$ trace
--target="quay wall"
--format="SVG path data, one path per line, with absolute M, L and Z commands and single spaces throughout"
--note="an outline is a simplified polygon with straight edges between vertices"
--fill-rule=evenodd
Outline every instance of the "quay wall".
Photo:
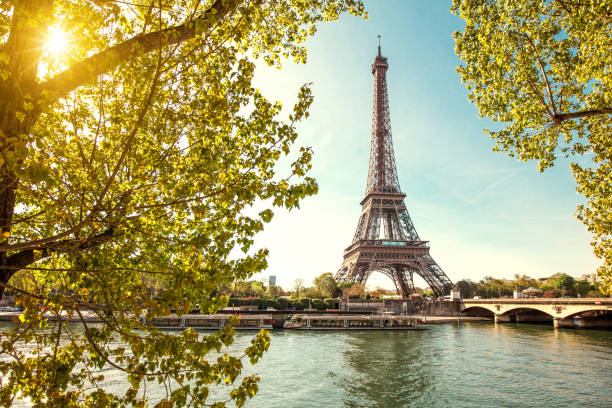
M 429 316 L 461 316 L 461 302 L 447 301 L 434 301 L 398 299 L 389 299 L 385 300 L 375 299 L 366 300 L 356 299 L 352 299 L 349 301 L 340 301 L 339 308 L 341 312 L 360 312 L 364 313 L 385 312 L 392 312 L 396 314 L 415 314 Z

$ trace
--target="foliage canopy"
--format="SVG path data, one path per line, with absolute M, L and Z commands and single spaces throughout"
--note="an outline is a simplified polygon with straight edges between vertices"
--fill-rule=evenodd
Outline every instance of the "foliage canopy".
M 339 295 L 340 291 L 338 287 L 338 284 L 335 279 L 333 274 L 331 272 L 327 272 L 315 277 L 313 282 L 316 289 L 320 292 L 322 296 L 327 297 L 336 297 Z
M 306 117 L 313 94 L 303 85 L 288 121 L 280 119 L 281 104 L 270 102 L 252 84 L 256 58 L 278 67 L 283 57 L 306 62 L 305 38 L 315 33 L 318 22 L 336 20 L 343 11 L 365 16 L 361 2 L 353 0 L 136 0 L 128 2 L 108 0 L 0 0 L 0 298 L 6 289 L 17 294 L 24 310 L 14 331 L 0 334 L 0 354 L 11 357 L 0 362 L 0 405 L 10 406 L 16 398 L 29 398 L 38 406 L 146 406 L 146 382 L 163 383 L 166 391 L 158 406 L 224 406 L 224 401 L 210 402 L 209 386 L 229 384 L 227 399 L 240 406 L 257 391 L 257 375 L 247 376 L 238 381 L 244 359 L 254 364 L 268 347 L 269 339 L 265 331 L 256 336 L 241 358 L 225 351 L 234 338 L 232 326 L 206 337 L 189 330 L 174 336 L 158 331 L 139 318 L 166 315 L 173 309 L 182 314 L 198 303 L 202 311 L 215 311 L 227 301 L 214 293 L 218 284 L 248 277 L 266 266 L 266 249 L 249 252 L 254 236 L 274 216 L 270 207 L 251 217 L 243 212 L 256 201 L 290 209 L 318 190 L 314 179 L 307 177 L 312 153 L 308 147 L 294 153 L 289 174 L 276 175 L 274 165 L 281 156 L 289 154 L 297 136 L 294 123 Z M 95 370 L 110 366 L 125 372 L 130 385 L 124 396 L 106 392 Z M 65 323 L 49 324 L 48 317 L 80 319 L 83 331 L 70 331 Z M 65 34 L 66 50 L 49 43 L 50 32 Z M 87 317 L 99 318 L 102 324 L 88 324 Z M 33 352 L 25 353 L 24 342 Z
M 598 283 L 592 284 L 585 280 L 576 280 L 569 275 L 562 273 L 556 273 L 543 282 L 525 275 L 515 275 L 513 280 L 501 279 L 495 278 L 488 276 L 478 282 L 473 282 L 468 279 L 461 280 L 456 283 L 455 287 L 460 290 L 462 297 L 467 298 L 475 296 L 479 296 L 483 298 L 495 298 L 505 296 L 513 296 L 514 291 L 517 286 L 526 294 L 531 296 L 556 297 L 565 295 L 574 296 L 587 296 L 594 297 L 601 296 Z
M 451 11 L 465 20 L 466 24 L 463 32 L 455 32 L 456 52 L 463 62 L 458 71 L 470 92 L 469 99 L 476 104 L 481 115 L 501 124 L 494 130 L 485 130 L 496 142 L 496 150 L 504 151 L 520 160 L 537 159 L 540 172 L 553 165 L 557 155 L 574 156 L 571 167 L 577 183 L 577 191 L 586 197 L 586 205 L 578 205 L 577 216 L 594 236 L 594 253 L 604 261 L 598 273 L 608 282 L 601 289 L 612 293 L 612 136 L 612 54 L 609 49 L 612 42 L 612 0 L 584 0 L 578 1 L 556 0 L 454 0 Z

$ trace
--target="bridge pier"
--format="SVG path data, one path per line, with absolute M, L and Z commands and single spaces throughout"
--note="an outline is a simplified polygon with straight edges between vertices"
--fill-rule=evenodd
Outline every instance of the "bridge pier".
M 518 313 L 515 315 L 516 321 L 517 323 L 530 322 L 549 322 L 553 319 L 550 316 L 543 313 Z
M 511 322 L 511 316 L 509 315 L 500 314 L 496 314 L 495 313 L 494 318 L 495 323 L 506 323 Z
M 553 318 L 553 326 L 556 330 L 556 328 L 561 328 L 566 327 L 573 328 L 574 326 L 574 319 L 572 318 L 555 318 L 557 317 Z
M 605 328 L 607 329 L 612 328 L 612 321 L 608 320 L 599 320 L 579 318 L 575 318 L 574 321 L 574 328 Z

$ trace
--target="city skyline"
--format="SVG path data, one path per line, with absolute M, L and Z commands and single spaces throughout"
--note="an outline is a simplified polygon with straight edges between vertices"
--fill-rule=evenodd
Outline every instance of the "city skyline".
M 492 150 L 493 144 L 482 132 L 485 127 L 494 126 L 488 120 L 479 118 L 475 106 L 468 102 L 466 90 L 454 68 L 460 63 L 453 50 L 452 32 L 462 28 L 462 20 L 449 13 L 450 4 L 389 1 L 382 3 L 366 2 L 371 20 L 363 21 L 346 15 L 338 22 L 322 26 L 309 44 L 308 64 L 299 66 L 287 61 L 280 72 L 258 65 L 255 82 L 267 98 L 282 101 L 286 111 L 294 103 L 297 90 L 304 82 L 311 82 L 315 99 L 307 121 L 298 125 L 298 145 L 311 146 L 315 152 L 312 174 L 319 183 L 320 193 L 303 201 L 300 211 L 276 211 L 276 217 L 255 240 L 255 246 L 270 249 L 269 268 L 259 276 L 276 275 L 279 285 L 289 287 L 294 279 L 303 278 L 307 283 L 323 272 L 336 272 L 342 261 L 342 252 L 352 238 L 360 209 L 359 203 L 364 196 L 369 154 L 373 80 L 369 69 L 377 48 L 377 36 L 382 35 L 382 54 L 389 59 L 388 83 L 392 133 L 400 184 L 409 212 L 422 239 L 430 241 L 432 255 L 453 281 L 468 278 L 476 281 L 487 275 L 508 278 L 518 273 L 539 278 L 561 271 L 575 276 L 593 272 L 599 264 L 590 247 L 591 236 L 573 214 L 582 197 L 575 192 L 575 183 L 567 160 L 559 160 L 555 167 L 539 175 L 534 161 L 524 163 Z M 370 278 L 368 285 L 390 287 L 391 281 L 377 273 Z

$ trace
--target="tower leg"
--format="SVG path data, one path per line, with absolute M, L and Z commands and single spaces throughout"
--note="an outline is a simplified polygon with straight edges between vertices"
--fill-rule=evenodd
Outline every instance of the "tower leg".
M 415 289 L 413 277 L 414 277 L 414 271 L 410 269 L 406 269 L 405 272 L 405 274 L 407 278 L 410 292 L 409 294 L 411 294 L 416 293 L 416 289 Z
M 410 294 L 414 293 L 414 286 L 411 275 L 406 268 L 399 266 L 391 268 L 391 275 L 393 280 L 396 287 L 397 293 L 404 299 L 408 298 Z

